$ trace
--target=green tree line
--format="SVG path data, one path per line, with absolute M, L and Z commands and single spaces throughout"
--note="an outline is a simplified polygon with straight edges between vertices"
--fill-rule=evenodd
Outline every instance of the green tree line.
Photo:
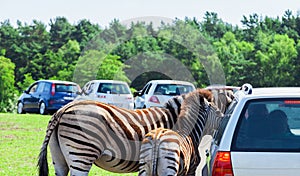
M 13 111 L 16 97 L 30 84 L 35 80 L 44 79 L 57 79 L 77 82 L 82 86 L 91 79 L 117 79 L 127 81 L 133 89 L 141 89 L 146 82 L 152 79 L 178 79 L 191 81 L 187 74 L 191 75 L 193 83 L 198 87 L 203 87 L 213 83 L 225 83 L 229 85 L 241 85 L 246 82 L 251 83 L 254 87 L 273 86 L 299 86 L 300 66 L 300 44 L 299 40 L 300 30 L 300 17 L 287 10 L 281 17 L 271 18 L 267 16 L 263 17 L 256 14 L 242 17 L 240 26 L 233 25 L 225 22 L 214 12 L 207 12 L 202 20 L 186 18 L 184 20 L 174 19 L 172 24 L 162 22 L 159 27 L 154 27 L 152 23 L 138 22 L 126 25 L 115 19 L 105 28 L 84 19 L 75 24 L 71 24 L 65 17 L 57 17 L 50 21 L 48 25 L 36 20 L 29 24 L 18 21 L 16 26 L 12 25 L 9 20 L 0 22 L 0 112 Z

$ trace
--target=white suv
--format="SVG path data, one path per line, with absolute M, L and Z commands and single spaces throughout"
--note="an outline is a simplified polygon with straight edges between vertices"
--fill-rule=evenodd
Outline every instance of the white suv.
M 89 99 L 94 100 L 119 107 L 129 109 L 133 109 L 134 107 L 134 101 L 133 96 L 127 83 L 122 81 L 110 80 L 94 80 L 87 82 L 84 86 L 82 90 L 82 95 L 77 97 L 76 99 Z
M 223 176 L 264 176 L 277 175 L 292 176 L 299 175 L 300 171 L 300 88 L 253 88 L 249 85 L 243 87 L 246 88 L 235 93 L 235 99 L 230 105 L 220 125 L 213 138 L 211 146 L 207 151 L 206 155 L 207 164 L 203 171 L 202 175 Z
M 191 92 L 195 90 L 195 86 L 192 83 L 184 81 L 172 80 L 152 80 L 147 83 L 142 90 L 139 91 L 134 93 L 135 99 L 135 108 L 139 109 L 140 108 L 158 107 L 162 107 L 171 97 L 178 95 L 185 94 Z

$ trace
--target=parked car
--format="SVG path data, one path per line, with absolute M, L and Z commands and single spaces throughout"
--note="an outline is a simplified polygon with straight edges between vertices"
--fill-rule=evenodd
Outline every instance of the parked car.
M 133 109 L 134 105 L 133 95 L 132 94 L 130 90 L 129 86 L 126 82 L 114 80 L 93 80 L 88 82 L 84 85 L 84 86 L 82 90 L 82 95 L 77 98 L 78 99 L 89 99 L 98 101 L 104 103 L 117 106 L 118 107 L 129 109 Z
M 54 80 L 39 80 L 30 85 L 26 90 L 22 93 L 17 102 L 17 113 L 21 114 L 27 112 L 38 112 L 41 114 L 46 114 L 50 112 L 54 112 L 61 108 L 61 107 L 74 100 L 80 90 L 80 86 L 73 82 Z
M 161 107 L 172 97 L 178 95 L 185 94 L 191 92 L 195 90 L 195 87 L 192 83 L 184 81 L 172 80 L 152 80 L 147 83 L 143 88 L 143 89 L 139 91 L 134 93 L 135 99 L 135 108 L 137 109 L 142 108 L 157 107 Z
M 280 175 L 290 176 L 299 175 L 300 171 L 300 88 L 253 88 L 249 84 L 244 86 L 242 90 L 236 92 L 234 96 L 234 101 L 231 103 L 214 136 L 210 147 L 206 153 L 207 164 L 201 175 L 220 176 L 230 175 L 239 176 L 250 176 L 257 175 L 261 176 Z

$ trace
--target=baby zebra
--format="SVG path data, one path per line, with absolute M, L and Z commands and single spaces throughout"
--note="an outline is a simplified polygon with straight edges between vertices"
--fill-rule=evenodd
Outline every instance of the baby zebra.
M 53 115 L 48 125 L 45 138 L 40 152 L 38 164 L 39 170 L 39 175 L 43 176 L 48 175 L 47 148 L 49 144 L 56 175 L 65 176 L 70 170 L 70 175 L 88 175 L 89 171 L 93 164 L 104 169 L 112 172 L 123 173 L 134 172 L 138 171 L 139 165 L 139 151 L 141 142 L 144 138 L 145 134 L 154 129 L 161 128 L 171 129 L 177 121 L 178 115 L 180 111 L 181 103 L 184 101 L 185 95 L 182 95 L 169 100 L 164 108 L 159 108 L 155 107 L 146 109 L 134 110 L 129 110 L 112 106 L 94 101 L 85 100 L 79 101 L 73 101 L 62 108 Z
M 142 143 L 140 151 L 140 161 L 139 176 L 153 175 L 151 176 L 158 175 L 164 176 L 169 175 L 195 175 L 195 172 L 200 162 L 200 155 L 198 149 L 204 130 L 208 133 L 210 133 L 214 127 L 216 129 L 220 121 L 223 114 L 213 103 L 209 103 L 206 99 L 213 101 L 213 99 L 209 91 L 199 90 L 199 94 L 191 93 L 187 95 L 185 100 L 182 105 L 177 124 L 175 125 L 174 130 L 161 128 L 153 130 L 146 135 Z M 227 100 L 221 104 L 227 105 L 231 102 L 231 98 L 222 100 Z

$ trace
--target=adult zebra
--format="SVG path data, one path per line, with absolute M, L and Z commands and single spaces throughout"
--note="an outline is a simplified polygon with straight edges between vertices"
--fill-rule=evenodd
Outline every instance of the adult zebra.
M 140 176 L 149 175 L 195 175 L 196 169 L 200 162 L 200 157 L 198 147 L 203 134 L 212 131 L 212 129 L 217 127 L 224 114 L 212 103 L 208 103 L 204 96 L 197 96 L 206 94 L 208 93 L 201 90 L 200 94 L 191 93 L 187 95 L 185 100 L 182 105 L 180 114 L 174 130 L 161 128 L 155 129 L 146 134 L 141 146 L 140 153 L 140 163 L 139 174 Z M 226 101 L 221 104 L 230 104 L 231 99 L 224 99 Z
M 106 170 L 114 172 L 123 173 L 134 172 L 138 171 L 139 163 L 139 153 L 140 145 L 146 133 L 152 130 L 160 127 L 165 128 L 172 128 L 177 121 L 178 116 L 181 104 L 184 99 L 185 95 L 172 98 L 166 105 L 166 108 L 152 108 L 136 110 L 130 110 L 119 108 L 98 102 L 85 100 L 81 101 L 74 101 L 65 106 L 53 115 L 48 125 L 45 138 L 40 152 L 38 164 L 39 170 L 39 175 L 48 175 L 47 150 L 47 145 L 49 144 L 56 175 L 67 175 L 70 170 L 71 175 L 87 175 L 93 163 L 94 164 Z

